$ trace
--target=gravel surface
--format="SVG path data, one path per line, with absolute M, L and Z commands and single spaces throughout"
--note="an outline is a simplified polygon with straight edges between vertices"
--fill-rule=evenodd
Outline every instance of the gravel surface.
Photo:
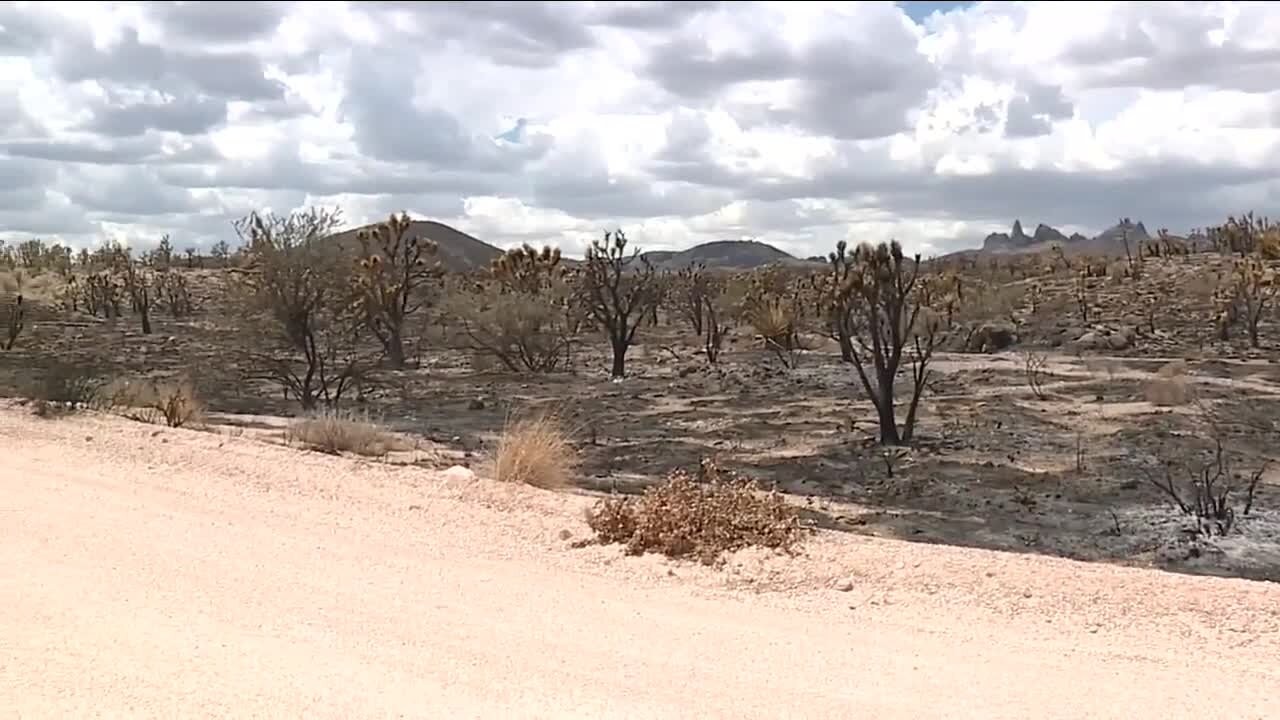
M 1280 675 L 1280 586 L 825 533 L 810 538 L 799 558 L 743 551 L 718 570 L 650 557 L 625 559 L 616 548 L 572 547 L 588 534 L 581 516 L 590 499 L 409 468 L 306 453 L 250 440 L 90 416 L 41 421 L 12 406 L 0 415 L 0 716 L 30 718 L 383 718 L 690 718 L 1124 718 L 1275 717 Z

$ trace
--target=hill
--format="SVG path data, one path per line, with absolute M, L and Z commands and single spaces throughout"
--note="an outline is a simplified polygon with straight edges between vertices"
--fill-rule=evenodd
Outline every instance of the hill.
M 434 221 L 413 221 L 410 226 L 409 233 L 432 240 L 439 246 L 438 257 L 444 267 L 450 271 L 463 272 L 488 267 L 494 258 L 502 254 L 502 250 L 445 224 Z M 343 245 L 356 245 L 356 233 L 372 225 L 357 227 L 335 234 L 333 238 Z
M 679 270 L 699 261 L 708 268 L 731 270 L 750 269 L 774 263 L 803 264 L 811 261 L 798 259 L 770 245 L 756 241 L 727 241 L 708 242 L 682 251 L 650 251 L 641 253 L 659 270 Z M 493 259 L 504 253 L 502 249 L 442 223 L 434 221 L 413 221 L 408 232 L 436 241 L 439 247 L 439 258 L 449 271 L 464 272 L 489 267 Z M 333 238 L 343 245 L 356 246 L 355 235 L 372 224 L 336 233 Z M 581 261 L 565 257 L 565 263 L 571 265 Z
M 652 251 L 642 253 L 658 270 L 677 270 L 687 267 L 692 263 L 701 263 L 710 268 L 731 270 L 750 269 L 774 263 L 799 264 L 809 262 L 797 258 L 768 244 L 752 240 L 746 241 L 727 240 L 704 243 L 682 251 Z

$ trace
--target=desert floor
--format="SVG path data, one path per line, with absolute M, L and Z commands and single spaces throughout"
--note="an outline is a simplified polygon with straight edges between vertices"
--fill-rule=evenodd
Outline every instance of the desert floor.
M 719 570 L 651 557 L 624 557 L 616 547 L 582 546 L 589 495 L 494 484 L 420 467 L 301 452 L 243 436 L 163 428 L 92 414 L 42 421 L 9 404 L 0 414 L 0 705 L 10 717 L 58 717 L 625 717 L 1126 718 L 1274 717 L 1280 678 L 1280 585 L 1075 561 L 1045 555 L 932 545 L 825 530 L 808 539 L 799 558 L 742 551 Z
M 456 347 L 456 338 L 430 337 L 410 368 L 382 373 L 373 388 L 343 404 L 402 434 L 412 451 L 393 453 L 379 460 L 437 470 L 459 463 L 485 473 L 509 417 L 550 408 L 562 418 L 583 462 L 570 483 L 580 492 L 638 492 L 676 468 L 694 468 L 707 457 L 804 501 L 809 519 L 820 527 L 864 535 L 1261 580 L 1280 580 L 1280 453 L 1275 418 L 1280 417 L 1280 366 L 1272 357 L 1209 346 L 1198 349 L 1174 329 L 1123 352 L 1022 345 L 997 353 L 938 353 L 911 449 L 886 451 L 875 444 L 875 416 L 853 371 L 829 340 L 810 335 L 790 370 L 759 348 L 746 327 L 732 330 L 721 364 L 709 367 L 683 325 L 645 329 L 630 354 L 626 382 L 609 382 L 603 344 L 584 341 L 575 373 L 517 374 L 478 364 L 474 353 Z M 157 316 L 154 335 L 141 335 L 132 321 L 39 322 L 19 348 L 0 355 L 0 397 L 35 397 L 56 362 L 105 379 L 193 376 L 211 430 L 277 443 L 299 407 L 270 384 L 247 382 L 233 314 L 225 312 L 180 321 Z M 1153 484 L 1170 476 L 1184 493 L 1212 459 L 1216 437 L 1228 455 L 1236 522 L 1225 537 L 1207 537 Z M 1246 488 L 1253 473 L 1260 473 L 1255 500 L 1244 514 Z M 1032 387 L 1025 364 L 1031 351 L 1043 362 Z M 904 407 L 910 388 L 905 367 L 897 393 Z M 1032 341 L 1058 332 L 1055 326 L 1027 332 Z

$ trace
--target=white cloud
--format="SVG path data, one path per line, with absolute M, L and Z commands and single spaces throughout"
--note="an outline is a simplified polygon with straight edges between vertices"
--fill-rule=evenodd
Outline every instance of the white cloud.
M 801 255 L 824 254 L 837 240 L 896 239 L 934 253 L 972 244 L 1014 220 L 1097 231 L 1124 215 L 1182 231 L 1280 198 L 1280 182 L 1271 171 L 1280 157 L 1280 11 L 1265 3 L 981 3 L 915 20 L 898 4 L 685 2 L 490 3 L 7 3 L 0 14 L 0 238 L 49 237 L 84 245 L 112 235 L 146 244 L 169 232 L 180 246 L 230 239 L 230 221 L 256 207 L 284 211 L 306 203 L 343 206 L 350 222 L 367 222 L 399 209 L 441 220 L 495 244 L 554 243 L 573 254 L 604 230 L 620 226 L 647 248 L 678 248 L 709 240 L 754 237 Z

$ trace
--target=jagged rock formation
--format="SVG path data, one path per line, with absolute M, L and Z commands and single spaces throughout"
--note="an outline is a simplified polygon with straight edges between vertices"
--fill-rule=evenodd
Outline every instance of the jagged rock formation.
M 1071 240 L 1060 231 L 1042 223 L 1037 226 L 1033 236 L 1033 244 L 1056 243 L 1067 243 Z
M 1118 252 L 1123 253 L 1126 239 L 1130 247 L 1132 253 L 1138 253 L 1139 243 L 1152 239 L 1142 222 L 1133 223 L 1130 219 L 1126 218 L 1119 223 L 1095 237 L 1091 242 L 1101 252 L 1113 252 L 1107 249 L 1114 247 Z
M 1143 223 L 1125 219 L 1091 239 L 1077 232 L 1069 236 L 1045 223 L 1038 224 L 1033 234 L 1027 235 L 1019 219 L 1014 221 L 1011 233 L 991 233 L 983 240 L 982 251 L 1002 253 L 1043 250 L 1055 245 L 1061 247 L 1064 252 L 1082 252 L 1104 254 L 1125 254 L 1124 244 L 1127 237 L 1131 252 L 1136 253 L 1141 242 L 1151 239 Z

